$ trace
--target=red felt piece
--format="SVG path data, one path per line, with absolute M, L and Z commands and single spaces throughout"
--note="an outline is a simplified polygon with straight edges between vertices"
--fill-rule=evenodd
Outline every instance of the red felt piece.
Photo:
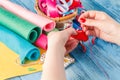
M 77 30 L 76 33 L 77 31 L 77 35 L 72 35 L 72 37 L 80 41 L 84 41 L 84 42 L 88 40 L 88 37 L 83 30 Z

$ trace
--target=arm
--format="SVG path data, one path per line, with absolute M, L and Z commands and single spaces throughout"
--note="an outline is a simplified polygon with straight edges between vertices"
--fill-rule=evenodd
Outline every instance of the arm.
M 103 12 L 97 11 L 88 11 L 84 13 L 79 17 L 79 22 L 80 22 L 82 26 L 84 31 L 85 31 L 87 35 L 90 35 L 98 37 L 106 41 L 114 43 L 120 45 L 120 34 L 119 36 L 120 32 L 120 24 L 110 17 L 110 16 Z
M 66 80 L 64 65 L 64 54 L 66 53 L 66 49 L 65 45 L 67 42 L 70 36 L 70 35 L 75 34 L 76 34 L 75 30 L 72 28 L 71 28 L 58 32 L 53 32 L 49 34 L 48 39 L 48 49 L 46 53 L 46 57 L 45 62 L 43 68 L 42 79 L 40 80 Z
M 57 49 L 59 48 L 54 47 L 54 49 L 51 48 L 50 50 L 50 48 L 47 50 L 45 62 L 43 68 L 43 72 L 42 79 L 40 80 L 66 80 L 64 66 L 64 60 L 63 62 L 64 58 L 64 55 L 63 55 L 65 52 L 65 50 L 61 48 Z

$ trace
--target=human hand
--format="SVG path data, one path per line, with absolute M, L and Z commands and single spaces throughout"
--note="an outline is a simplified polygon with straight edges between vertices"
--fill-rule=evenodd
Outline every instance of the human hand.
M 82 14 L 81 15 L 78 20 L 80 22 L 83 29 L 86 33 L 88 35 L 90 35 L 98 37 L 106 41 L 107 41 L 118 44 L 119 46 L 120 44 L 120 34 L 119 36 L 120 32 L 120 24 L 118 23 L 105 13 L 104 12 L 96 11 L 88 11 Z
M 56 49 L 62 51 L 60 50 L 64 51 L 65 55 L 73 50 L 77 45 L 79 41 L 70 37 L 72 35 L 76 35 L 77 34 L 75 30 L 73 28 L 69 28 L 62 31 L 54 32 L 49 33 L 48 38 L 48 49 Z

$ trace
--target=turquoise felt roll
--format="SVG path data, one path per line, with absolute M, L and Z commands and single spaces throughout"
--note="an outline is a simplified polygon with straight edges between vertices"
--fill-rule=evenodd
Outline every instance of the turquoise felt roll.
M 26 60 L 30 60 L 35 61 L 33 60 L 38 60 L 40 56 L 40 52 L 39 49 L 34 46 L 26 40 L 22 38 L 22 37 L 18 35 L 14 32 L 13 32 L 10 30 L 0 25 L 0 42 L 2 42 L 12 50 L 18 54 L 19 55 L 21 64 L 24 64 Z
M 24 38 L 32 43 L 36 41 L 36 40 L 39 36 L 41 32 L 41 28 L 36 26 L 36 25 L 33 24 L 23 19 L 8 11 L 1 7 L 0 8 L 0 24 L 9 29 L 15 32 Z

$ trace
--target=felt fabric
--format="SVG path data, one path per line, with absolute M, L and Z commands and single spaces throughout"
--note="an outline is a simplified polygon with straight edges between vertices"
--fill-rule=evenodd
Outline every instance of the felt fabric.
M 4 80 L 8 78 L 18 76 L 32 73 L 37 72 L 42 70 L 42 64 L 37 64 L 26 66 L 21 66 L 20 64 L 16 63 L 16 59 L 20 56 L 19 55 L 15 53 L 15 52 L 11 50 L 1 42 L 0 43 L 0 80 Z M 41 53 L 44 53 L 44 51 L 40 49 Z M 38 60 L 34 62 L 38 63 L 40 61 Z
M 0 8 L 0 24 L 3 25 L 5 25 L 3 26 L 15 32 L 27 40 L 33 43 L 39 36 L 41 32 L 41 29 L 35 25 L 23 19 L 8 11 L 1 7 Z
M 43 62 L 40 60 L 35 61 L 34 63 L 29 65 L 23 66 L 18 63 L 16 62 L 18 61 L 16 61 L 19 56 L 19 55 L 15 53 L 15 52 L 10 49 L 5 45 L 1 42 L 0 43 L 0 80 L 2 80 L 17 76 L 18 76 L 34 73 L 40 71 L 42 71 L 42 68 Z M 74 62 L 74 59 L 69 56 L 66 56 L 64 59 L 64 66 L 65 68 L 69 66 L 70 64 Z M 43 53 L 47 52 L 46 51 L 40 48 L 40 52 L 43 56 Z M 42 57 L 41 58 L 42 60 Z
M 24 64 L 26 60 L 33 60 L 31 61 L 35 60 L 34 61 L 39 59 L 40 55 L 39 49 L 34 46 L 24 39 L 18 35 L 13 32 L 2 26 L 0 26 L 0 33 L 1 37 L 0 35 L 0 41 L 4 43 L 6 45 L 12 50 L 18 54 L 19 54 L 20 62 L 22 64 Z
M 43 49 L 46 50 L 47 50 L 48 42 L 47 36 L 51 31 L 49 32 L 46 32 L 47 35 L 43 34 L 41 34 L 37 40 L 36 40 L 34 44 L 38 47 Z M 60 30 L 56 29 L 58 28 L 54 28 L 52 31 L 56 31 L 55 32 Z
M 51 20 L 40 15 L 38 15 L 20 6 L 11 2 L 8 0 L 2 0 L 0 5 L 9 11 L 25 19 L 26 20 L 27 20 L 32 23 L 38 26 L 42 29 L 49 32 L 50 31 L 54 29 L 56 24 L 55 23 L 55 22 Z
M 90 54 L 90 47 L 87 42 L 86 44 L 87 48 L 87 52 L 85 53 L 82 52 L 82 48 L 78 48 L 81 46 L 79 46 L 72 52 L 71 57 L 72 55 L 75 59 L 75 63 L 68 68 L 67 67 L 66 72 L 67 80 L 107 80 L 103 73 L 99 68 L 87 54 Z M 92 53 L 93 51 L 95 55 L 94 55 L 97 60 L 104 69 L 108 71 L 107 72 L 110 77 L 110 79 L 108 80 L 120 80 L 120 62 L 119 63 L 120 59 L 120 47 L 116 46 L 113 44 L 108 43 L 101 40 L 97 41 L 99 42 L 95 42 L 95 44 L 92 49 Z M 104 11 L 111 15 L 112 17 L 120 22 L 120 16 L 116 16 L 119 15 L 120 11 L 120 7 L 119 9 L 120 4 L 120 0 L 81 0 L 86 9 L 93 10 L 97 10 Z M 35 0 L 11 0 L 11 1 L 24 7 L 30 10 L 35 12 L 34 7 Z M 22 76 L 10 79 L 11 80 L 40 80 L 40 79 L 42 72 L 37 72 L 39 73 L 29 74 L 31 75 Z M 99 3 L 104 5 L 103 6 L 99 5 Z M 97 4 L 93 2 L 98 2 Z
M 46 35 L 45 34 L 41 34 L 37 40 L 36 40 L 34 44 L 39 47 L 45 50 L 47 50 L 48 40 Z

